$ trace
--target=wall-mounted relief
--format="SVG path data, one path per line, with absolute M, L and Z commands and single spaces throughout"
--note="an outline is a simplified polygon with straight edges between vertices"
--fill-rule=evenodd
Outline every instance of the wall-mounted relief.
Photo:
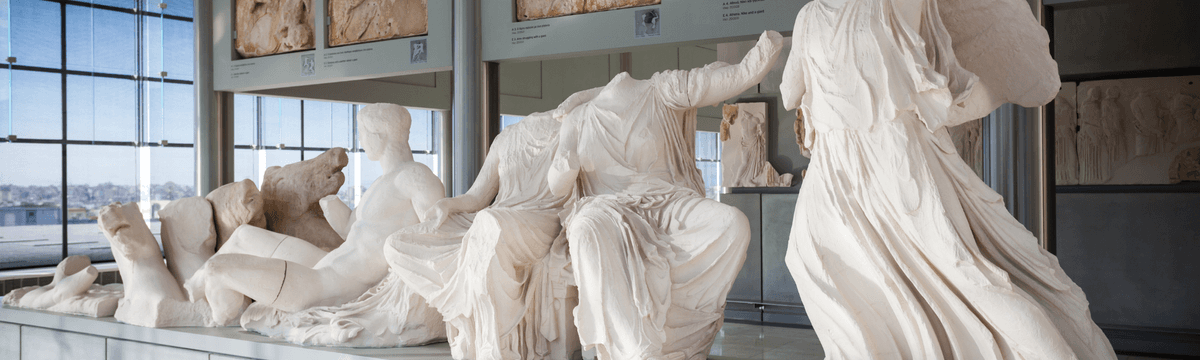
M 1079 185 L 1171 184 L 1195 178 L 1194 164 L 1188 163 L 1188 150 L 1200 147 L 1200 84 L 1200 76 L 1095 81 L 1080 83 L 1076 91 L 1078 131 L 1075 135 Z M 1062 157 L 1057 157 L 1057 167 L 1071 168 L 1071 164 Z M 1056 110 L 1056 125 L 1064 117 Z M 1059 185 L 1071 184 L 1060 178 Z
M 328 39 L 329 47 L 406 37 L 424 35 L 428 33 L 428 21 L 427 0 L 328 0 L 328 8 L 330 19 Z
M 516 21 L 522 21 L 603 11 L 625 8 L 660 4 L 662 0 L 516 0 Z
M 236 50 L 241 57 L 248 58 L 304 50 L 310 50 L 315 48 L 313 0 L 236 0 L 235 27 L 236 32 L 235 45 Z
M 949 133 L 960 156 L 975 173 L 978 177 L 983 178 L 983 157 L 981 133 L 982 129 L 982 123 L 981 118 L 948 128 Z
M 722 142 L 722 187 L 789 187 L 792 183 L 793 174 L 779 174 L 766 159 L 766 135 L 767 103 L 740 103 L 724 105 L 720 134 Z
M 1080 128 L 1077 113 L 1077 86 L 1074 82 L 1063 83 L 1058 95 L 1054 101 L 1054 119 L 1055 131 L 1054 135 L 1055 147 L 1055 160 L 1056 184 L 1061 185 L 1079 185 L 1079 158 L 1077 152 L 1077 134 Z

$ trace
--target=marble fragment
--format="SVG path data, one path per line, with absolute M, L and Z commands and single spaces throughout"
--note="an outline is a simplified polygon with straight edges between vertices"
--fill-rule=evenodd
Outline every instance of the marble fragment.
M 57 265 L 53 279 L 50 284 L 43 286 L 30 286 L 13 290 L 4 296 L 3 305 L 94 317 L 105 317 L 112 316 L 116 310 L 123 288 L 121 284 L 98 285 L 93 283 L 98 275 L 96 268 L 92 266 L 89 257 L 77 255 L 68 257 Z
M 213 215 L 212 204 L 203 197 L 191 197 L 172 201 L 159 211 L 161 227 L 160 233 L 162 246 L 168 269 L 179 284 L 186 282 L 215 252 L 217 247 L 217 236 Z
M 223 185 L 209 193 L 205 198 L 212 203 L 214 217 L 218 238 L 217 249 L 225 244 L 236 229 L 243 225 L 249 225 L 261 228 L 266 228 L 266 220 L 261 195 L 253 180 L 245 179 L 241 181 Z
M 723 106 L 723 118 L 720 129 L 720 137 L 722 142 L 721 167 L 722 171 L 721 186 L 726 187 L 791 187 L 793 174 L 779 174 L 767 160 L 767 136 L 766 132 L 767 112 L 767 103 L 759 103 L 749 103 L 727 104 Z
M 248 58 L 311 49 L 315 49 L 314 13 L 312 0 L 236 0 L 235 19 L 235 28 L 236 32 L 235 45 L 236 50 L 241 57 Z
M 598 12 L 633 7 L 647 6 L 660 4 L 662 0 L 516 0 L 516 13 L 517 21 L 533 20 L 537 19 L 578 14 Z
M 585 6 L 585 12 L 595 12 L 626 8 L 661 4 L 661 0 L 587 0 Z
M 1200 145 L 1200 85 L 1196 84 L 1200 76 L 1185 76 L 1094 81 L 1079 83 L 1077 93 L 1080 98 L 1078 108 L 1079 130 L 1077 134 L 1078 185 L 1117 185 L 1172 184 L 1172 161 L 1183 151 Z
M 314 158 L 282 166 L 273 166 L 266 169 L 261 188 L 261 197 L 266 220 L 266 229 L 305 240 L 322 249 L 328 251 L 335 249 L 344 241 L 325 218 L 319 200 L 329 195 L 335 195 L 345 182 L 345 176 L 341 170 L 349 163 L 345 148 L 335 147 Z
M 1200 181 L 1200 147 L 1195 147 L 1180 152 L 1173 161 L 1170 168 L 1170 182 L 1175 183 L 1183 181 Z
M 427 0 L 328 0 L 330 19 L 328 41 L 330 47 L 428 34 L 428 21 Z
M 1076 110 L 1077 98 L 1077 84 L 1073 82 L 1062 83 L 1062 87 L 1054 102 L 1054 135 L 1055 157 L 1055 176 L 1057 185 L 1077 185 L 1080 181 L 1079 158 L 1077 154 L 1077 139 L 1079 128 L 1079 121 Z

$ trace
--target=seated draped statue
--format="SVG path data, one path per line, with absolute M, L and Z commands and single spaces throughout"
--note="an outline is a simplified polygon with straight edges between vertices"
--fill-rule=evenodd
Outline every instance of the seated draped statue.
M 751 233 L 746 216 L 733 207 L 705 198 L 701 173 L 695 165 L 694 146 L 696 108 L 715 105 L 759 83 L 770 70 L 781 49 L 781 35 L 768 30 L 738 66 L 718 62 L 702 68 L 659 72 L 648 80 L 635 80 L 624 72 L 593 94 L 594 98 L 572 109 L 563 119 L 560 142 L 550 173 L 551 187 L 555 194 L 567 194 L 577 183 L 582 197 L 569 208 L 563 222 L 580 303 L 574 313 L 583 347 L 594 348 L 600 359 L 705 359 L 721 325 L 726 296 L 745 259 Z
M 1040 247 L 1035 237 L 1005 209 L 1002 197 L 986 185 L 959 156 L 946 128 L 981 117 L 1005 103 L 1039 107 L 1054 98 L 1060 87 L 1057 67 L 1048 50 L 1049 37 L 1022 0 L 816 0 L 805 5 L 796 18 L 792 49 L 783 74 L 782 99 L 786 109 L 799 108 L 805 121 L 805 143 L 812 159 L 797 199 L 786 259 L 827 359 L 1116 359 L 1111 344 L 1091 318 L 1083 291 L 1064 273 L 1055 256 Z
M 570 279 L 558 215 L 571 194 L 555 194 L 550 191 L 546 176 L 557 145 L 560 123 L 547 113 L 536 113 L 503 130 L 490 148 L 479 176 L 465 195 L 441 200 L 430 209 L 424 224 L 403 229 L 390 237 L 384 251 L 393 272 L 441 312 L 447 322 L 453 356 L 457 359 L 564 359 L 575 356 L 579 346 L 569 315 L 574 302 L 564 303 L 566 284 Z
M 263 305 L 284 311 L 299 311 L 317 306 L 335 306 L 353 301 L 381 282 L 387 273 L 387 264 L 381 252 L 386 236 L 403 227 L 418 223 L 427 208 L 444 196 L 444 187 L 438 178 L 424 165 L 414 161 L 408 142 L 410 115 L 404 107 L 390 104 L 372 104 L 362 108 L 358 116 L 360 140 L 369 160 L 379 161 L 384 172 L 364 194 L 359 206 L 352 212 L 343 203 L 326 201 L 322 204 L 335 230 L 346 229 L 346 241 L 334 250 L 326 252 L 304 240 L 251 226 L 241 226 L 185 285 L 193 300 L 207 299 L 217 322 L 225 322 L 238 316 L 242 308 L 242 294 Z

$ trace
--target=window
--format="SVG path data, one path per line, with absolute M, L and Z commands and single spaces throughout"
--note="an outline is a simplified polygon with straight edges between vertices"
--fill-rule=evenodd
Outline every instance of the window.
M 719 198 L 721 183 L 721 166 L 720 162 L 721 146 L 717 132 L 697 131 L 696 138 L 696 165 L 701 171 L 705 186 L 705 196 L 711 199 L 718 200 Z
M 337 196 L 353 209 L 372 182 L 383 173 L 379 163 L 367 159 L 357 140 L 357 113 L 360 106 L 353 104 L 307 100 L 284 99 L 238 94 L 234 101 L 235 176 L 236 180 L 249 179 L 261 185 L 267 167 L 281 166 L 315 157 L 334 147 L 347 148 L 349 164 L 342 170 L 346 180 Z M 415 161 L 424 163 L 437 175 L 441 159 L 437 151 L 440 135 L 437 131 L 441 116 L 438 111 L 408 108 L 412 119 L 409 142 Z
M 0 0 L 0 89 L 0 190 L 0 269 L 54 265 L 67 255 L 86 255 L 94 261 L 112 260 L 111 247 L 95 222 L 98 209 L 113 202 L 137 202 L 156 237 L 159 229 L 157 210 L 172 200 L 196 195 L 195 186 L 192 6 L 191 0 L 167 1 L 163 8 L 157 0 L 87 1 L 43 0 Z

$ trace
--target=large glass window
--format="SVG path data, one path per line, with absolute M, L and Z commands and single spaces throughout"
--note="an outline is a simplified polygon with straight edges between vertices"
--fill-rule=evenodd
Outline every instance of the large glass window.
M 300 100 L 235 94 L 234 110 L 235 180 L 250 179 L 261 185 L 266 168 L 273 166 L 281 166 L 318 156 L 331 148 L 338 147 L 348 149 L 349 164 L 342 170 L 346 180 L 337 196 L 351 207 L 355 207 L 365 191 L 383 173 L 379 163 L 368 159 L 357 141 L 357 111 L 361 106 L 354 104 L 308 100 Z M 441 160 L 438 151 L 440 113 L 432 110 L 408 108 L 412 119 L 409 142 L 415 161 L 423 163 L 437 174 Z
M 721 146 L 718 132 L 697 131 L 696 138 L 696 165 L 701 171 L 705 186 L 706 197 L 716 200 L 719 196 L 721 184 L 721 166 L 720 162 Z
M 0 236 L 0 269 L 53 265 L 68 255 L 86 255 L 94 261 L 111 261 L 111 247 L 95 223 L 99 208 L 114 202 L 137 202 L 156 237 L 159 229 L 157 212 L 171 200 L 196 195 L 195 185 L 192 0 L 151 0 L 0 0 L 0 111 Z

